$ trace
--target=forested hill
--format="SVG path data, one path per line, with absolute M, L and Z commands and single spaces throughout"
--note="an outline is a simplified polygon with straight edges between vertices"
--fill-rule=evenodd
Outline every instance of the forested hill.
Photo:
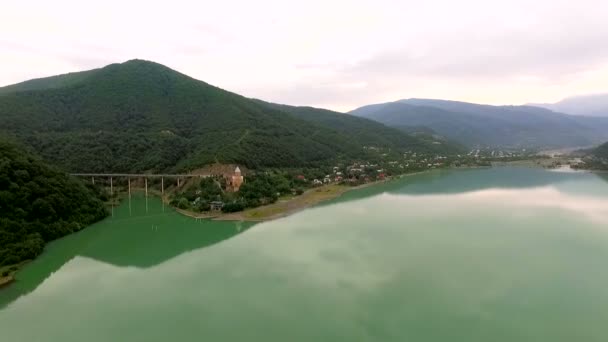
M 608 161 L 608 142 L 601 145 L 593 150 L 592 153 L 595 157 L 603 159 Z
M 134 60 L 119 64 L 114 64 L 95 70 L 30 81 L 7 88 L 0 88 L 0 134 L 10 134 L 36 150 L 46 159 L 71 171 L 100 172 L 114 171 L 119 172 L 182 170 L 216 162 L 237 163 L 253 168 L 264 166 L 314 166 L 341 158 L 360 158 L 365 155 L 364 144 L 379 144 L 389 148 L 428 149 L 430 144 L 380 125 L 377 134 L 370 129 L 363 134 L 355 129 L 332 126 L 321 120 L 306 120 L 277 108 L 223 90 L 192 78 L 153 62 Z M 387 131 L 394 137 L 388 139 L 384 136 Z
M 15 264 L 28 259 L 32 259 L 42 252 L 45 243 L 81 229 L 106 216 L 106 211 L 95 190 L 86 186 L 79 180 L 71 177 L 49 166 L 28 152 L 0 138 L 0 266 Z
M 588 117 L 568 115 L 554 112 L 546 109 L 529 106 L 493 106 L 453 101 L 422 99 L 410 99 L 366 106 L 353 110 L 350 114 L 375 120 L 392 127 L 423 126 L 428 127 L 443 136 L 468 146 L 513 147 L 527 147 L 548 148 L 592 145 L 608 139 L 608 118 Z
M 71 73 L 49 77 L 34 79 L 3 87 L 0 87 L 0 95 L 24 91 L 41 90 L 46 89 L 61 88 L 82 82 L 95 73 L 99 71 L 99 69 L 95 69 L 93 70 Z
M 318 124 L 337 131 L 367 146 L 387 146 L 395 148 L 408 149 L 412 149 L 423 152 L 436 153 L 459 153 L 464 152 L 459 145 L 447 143 L 437 139 L 430 141 L 427 139 L 420 139 L 410 134 L 405 133 L 401 130 L 387 126 L 376 121 L 320 108 L 297 106 L 293 106 L 271 103 L 258 100 L 261 103 L 272 108 L 286 112 L 293 115 L 298 118 L 306 121 Z

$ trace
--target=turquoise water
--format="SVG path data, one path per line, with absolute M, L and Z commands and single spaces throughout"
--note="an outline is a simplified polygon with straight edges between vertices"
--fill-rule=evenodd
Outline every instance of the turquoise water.
M 604 262 L 608 259 L 608 183 L 605 176 L 586 173 L 562 173 L 522 168 L 441 171 L 406 177 L 392 182 L 347 193 L 343 197 L 285 218 L 256 225 L 232 222 L 197 221 L 175 213 L 156 199 L 137 197 L 115 209 L 113 217 L 50 245 L 45 253 L 21 272 L 15 285 L 0 291 L 0 335 L 8 341 L 337 341 L 608 341 L 608 272 Z

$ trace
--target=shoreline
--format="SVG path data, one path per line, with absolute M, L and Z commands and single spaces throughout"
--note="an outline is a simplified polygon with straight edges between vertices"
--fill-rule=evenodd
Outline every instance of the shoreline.
M 30 260 L 26 260 L 16 264 L 12 265 L 0 266 L 0 290 L 8 287 L 17 281 L 16 274 L 26 265 L 30 262 Z M 3 276 L 3 275 L 6 271 L 7 275 Z
M 402 178 L 430 172 L 431 170 L 427 170 L 417 172 L 399 175 L 387 180 L 381 180 L 354 186 L 335 184 L 329 184 L 307 190 L 302 194 L 298 196 L 291 196 L 287 198 L 281 199 L 274 203 L 254 208 L 249 208 L 243 211 L 234 213 L 199 213 L 173 207 L 176 212 L 189 217 L 197 219 L 205 219 L 217 221 L 264 222 L 286 217 L 326 201 L 341 197 L 344 194 L 353 190 L 358 190 L 394 181 Z M 162 200 L 168 203 L 166 196 Z
M 211 212 L 196 212 L 175 207 L 169 204 L 169 196 L 170 192 L 163 194 L 156 190 L 149 190 L 150 194 L 158 197 L 167 205 L 181 215 L 196 219 L 219 221 L 252 222 L 265 222 L 289 216 L 306 209 L 327 201 L 338 198 L 349 191 L 362 189 L 394 181 L 403 178 L 427 173 L 439 170 L 451 170 L 468 169 L 489 168 L 507 166 L 531 167 L 533 168 L 548 169 L 543 163 L 538 163 L 536 159 L 524 160 L 501 162 L 494 162 L 489 166 L 479 166 L 453 167 L 437 169 L 431 169 L 398 175 L 386 180 L 379 180 L 368 183 L 352 186 L 344 184 L 327 184 L 314 188 L 309 189 L 299 196 L 294 196 L 290 195 L 284 198 L 280 198 L 277 202 L 253 208 L 248 208 L 242 211 L 233 213 Z
M 490 166 L 464 167 L 454 167 L 443 169 L 431 169 L 398 175 L 386 180 L 382 180 L 353 186 L 342 184 L 328 184 L 306 190 L 303 194 L 280 199 L 274 203 L 234 213 L 199 213 L 177 208 L 169 204 L 169 194 L 164 195 L 155 190 L 149 190 L 149 194 L 159 197 L 164 203 L 181 215 L 196 219 L 219 221 L 252 222 L 265 222 L 289 216 L 327 201 L 338 198 L 350 191 L 357 190 L 388 183 L 407 177 L 424 174 L 439 170 L 452 170 L 486 168 L 509 166 L 538 168 L 548 170 L 544 166 L 532 160 L 524 161 L 504 162 L 494 163 Z M 0 276 L 0 291 L 13 284 L 18 280 L 15 276 L 28 261 L 19 264 L 0 267 L 0 271 L 9 271 L 8 276 Z M 575 170 L 580 172 L 599 173 L 604 173 L 608 171 L 588 170 Z M 124 196 L 119 196 L 113 200 L 117 205 L 123 200 Z M 144 189 L 131 189 L 137 191 Z
M 10 275 L 6 277 L 0 277 L 0 290 L 11 285 L 11 284 L 15 282 L 15 277 L 12 275 Z

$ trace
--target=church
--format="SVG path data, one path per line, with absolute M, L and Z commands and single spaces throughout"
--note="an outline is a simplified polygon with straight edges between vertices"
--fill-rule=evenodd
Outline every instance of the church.
M 226 191 L 231 192 L 235 192 L 239 191 L 240 187 L 243 183 L 244 179 L 240 169 L 237 165 L 233 173 L 228 173 L 224 174 L 224 177 L 226 181 Z

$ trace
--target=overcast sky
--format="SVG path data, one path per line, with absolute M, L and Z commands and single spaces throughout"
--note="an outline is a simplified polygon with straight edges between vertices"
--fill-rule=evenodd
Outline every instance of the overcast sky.
M 131 1 L 127 0 L 79 1 L 58 0 L 46 1 L 2 0 L 0 7 L 0 85 L 7 85 L 28 79 L 94 68 L 135 58 L 153 60 L 196 78 L 245 96 L 294 105 L 309 105 L 345 111 L 362 105 L 413 97 L 438 98 L 494 104 L 519 104 L 529 102 L 554 102 L 570 95 L 608 92 L 608 0 L 487 0 L 349 1 L 317 0 L 295 1 L 244 1 Z

